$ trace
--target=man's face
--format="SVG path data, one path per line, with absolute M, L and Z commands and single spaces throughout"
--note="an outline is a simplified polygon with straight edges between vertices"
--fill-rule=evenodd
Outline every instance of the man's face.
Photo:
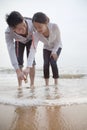
M 14 28 L 13 29 L 14 32 L 20 35 L 22 35 L 26 34 L 27 30 L 27 25 L 25 21 L 23 21 L 23 22 L 19 24 Z

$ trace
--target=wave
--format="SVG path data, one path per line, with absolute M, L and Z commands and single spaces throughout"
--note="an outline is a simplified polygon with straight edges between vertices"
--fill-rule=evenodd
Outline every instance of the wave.
M 87 104 L 87 98 L 64 98 L 52 100 L 44 99 L 39 99 L 41 98 L 35 99 L 21 99 L 23 100 L 13 98 L 1 97 L 0 98 L 0 103 L 5 104 L 19 106 L 55 106 L 53 105 L 60 106 L 65 106 L 77 104 L 79 105 L 80 104 Z
M 87 77 L 87 75 L 85 74 L 62 74 L 61 73 L 60 78 L 65 79 L 74 79 Z
M 15 85 L 16 83 L 15 77 L 16 77 L 15 73 L 13 69 L 5 69 L 1 68 L 0 71 L 0 103 L 5 104 L 21 106 L 26 106 L 49 105 L 58 105 L 60 106 L 65 105 L 82 104 L 87 104 L 87 74 L 81 73 L 74 73 L 74 71 L 70 71 L 70 73 L 67 71 L 65 74 L 63 70 L 61 74 L 60 72 L 60 78 L 58 88 L 57 90 L 55 86 L 52 86 L 54 85 L 49 86 L 48 90 L 46 90 L 46 86 L 45 88 L 43 84 L 44 84 L 43 77 L 42 78 L 43 73 L 42 69 L 37 69 L 36 72 L 36 81 L 35 85 L 36 85 L 35 89 L 33 91 L 29 88 L 30 89 L 24 89 L 27 87 L 24 86 L 23 90 L 17 90 Z M 71 80 L 66 80 L 69 79 Z M 50 80 L 51 82 L 51 79 Z
M 1 104 L 5 104 L 17 106 L 55 106 L 53 105 L 60 106 L 65 106 L 77 104 L 87 104 L 87 97 L 86 93 L 80 94 L 82 93 L 78 94 L 78 92 L 72 94 L 71 92 L 71 94 L 65 93 L 64 94 L 59 91 L 59 89 L 55 88 L 54 88 L 50 86 L 50 88 L 46 88 L 44 87 L 35 89 L 37 90 L 27 89 L 23 89 L 23 90 L 21 89 L 17 91 L 17 90 L 3 91 L 0 93 L 0 102 Z
M 83 72 L 79 73 L 81 72 L 77 73 L 74 74 L 72 70 L 71 72 L 67 71 L 66 73 L 62 71 L 60 74 L 60 78 L 63 79 L 74 79 L 87 77 L 87 74 L 81 73 Z M 0 69 L 0 74 L 3 74 L 1 75 L 6 74 L 15 74 L 15 73 L 14 69 L 4 68 L 5 69 L 1 68 Z M 36 69 L 36 73 L 37 71 L 36 76 L 38 77 L 42 77 L 43 73 L 42 75 L 43 71 L 42 69 Z M 51 73 L 51 75 L 52 75 L 52 74 Z
M 15 73 L 15 70 L 14 69 L 6 68 L 0 68 L 0 74 L 5 74 L 3 73 L 7 74 L 11 74 Z

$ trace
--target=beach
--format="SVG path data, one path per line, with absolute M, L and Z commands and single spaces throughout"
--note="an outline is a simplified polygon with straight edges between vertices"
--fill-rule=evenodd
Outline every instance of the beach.
M 0 46 L 0 130 L 87 130 L 87 60 L 84 58 L 87 57 L 87 4 L 87 0 L 73 0 L 49 1 L 51 0 L 44 1 L 36 0 L 38 1 L 33 0 L 29 1 L 29 0 L 20 1 L 16 0 L 14 1 L 10 0 L 6 1 L 7 0 L 1 0 L 0 17 Z M 32 18 L 33 14 L 34 14 L 38 11 L 45 13 L 49 17 L 49 21 L 57 25 L 60 30 L 60 34 L 63 47 L 57 63 L 58 63 L 59 73 L 60 78 L 58 80 L 58 84 L 56 87 L 54 84 L 51 70 L 50 77 L 50 82 L 49 87 L 46 87 L 43 77 L 43 70 L 42 72 L 43 66 L 43 43 L 39 41 L 37 49 L 35 58 L 36 64 L 35 85 L 34 89 L 30 89 L 30 82 L 28 77 L 28 83 L 23 82 L 23 86 L 20 90 L 18 89 L 17 80 L 16 74 L 10 60 L 7 48 L 5 37 L 5 33 L 7 26 L 5 19 L 6 17 L 11 11 L 17 11 L 21 13 L 25 17 Z M 24 54 L 24 68 L 27 67 L 26 48 Z M 46 38 L 50 41 L 52 39 Z M 19 5 L 20 2 L 20 7 Z M 55 39 L 55 34 L 54 37 Z
M 27 84 L 26 85 L 23 81 L 23 87 L 19 90 L 17 87 L 17 82 L 16 75 L 13 70 L 9 70 L 9 69 L 5 70 L 5 69 L 0 71 L 0 130 L 87 130 L 87 78 L 85 74 L 68 74 L 63 74 L 65 73 L 60 74 L 60 77 L 58 81 L 58 86 L 54 86 L 52 77 L 50 77 L 50 85 L 47 87 L 45 86 L 43 76 L 42 70 L 36 70 L 35 84 L 35 88 L 31 89 L 29 86 L 29 79 Z
M 80 105 L 62 106 L 40 106 L 22 107 L 18 107 L 7 105 L 0 105 L 0 130 L 87 130 L 87 105 Z

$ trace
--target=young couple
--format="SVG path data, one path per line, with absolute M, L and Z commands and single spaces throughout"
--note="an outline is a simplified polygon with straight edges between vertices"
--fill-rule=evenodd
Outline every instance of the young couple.
M 13 11 L 8 15 L 6 15 L 6 21 L 8 25 L 8 26 L 5 32 L 5 37 L 9 54 L 13 67 L 14 67 L 17 74 L 18 83 L 19 89 L 22 85 L 22 80 L 26 80 L 26 79 L 29 73 L 30 79 L 30 87 L 34 87 L 35 69 L 35 56 L 36 48 L 38 44 L 39 41 L 43 42 L 44 45 L 43 50 L 43 57 L 44 61 L 43 70 L 45 81 L 46 86 L 50 85 L 49 84 L 49 67 L 51 64 L 54 81 L 54 84 L 57 85 L 58 81 L 59 74 L 58 71 L 57 60 L 60 54 L 62 47 L 61 39 L 60 37 L 60 33 L 59 29 L 57 25 L 53 23 L 50 23 L 49 18 L 44 13 L 40 12 L 38 12 L 33 15 L 32 19 L 24 17 L 18 12 L 17 11 Z M 27 65 L 26 69 L 22 70 L 23 66 L 23 60 L 24 50 L 26 47 L 27 57 Z

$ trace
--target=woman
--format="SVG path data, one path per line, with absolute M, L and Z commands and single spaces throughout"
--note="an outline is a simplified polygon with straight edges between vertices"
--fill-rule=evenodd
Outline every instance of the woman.
M 12 11 L 9 15 L 6 15 L 6 21 L 8 25 L 8 26 L 5 32 L 5 36 L 8 50 L 10 56 L 11 62 L 17 74 L 18 82 L 19 89 L 22 85 L 22 80 L 25 80 L 26 78 L 22 70 L 23 66 L 23 60 L 24 50 L 26 47 L 27 57 L 29 56 L 30 48 L 32 43 L 32 39 L 33 27 L 32 20 L 28 18 L 24 18 L 20 13 L 16 11 Z M 34 86 L 35 69 L 35 63 L 34 58 L 32 63 L 33 67 L 30 70 L 30 86 Z
M 41 12 L 36 12 L 38 13 L 35 13 L 32 19 L 32 22 L 36 30 L 33 35 L 34 43 L 31 48 L 30 55 L 31 58 L 28 59 L 28 62 L 30 62 L 30 59 L 33 59 L 35 54 L 35 48 L 37 47 L 37 43 L 40 41 L 44 43 L 43 52 L 43 56 L 44 62 L 43 69 L 45 81 L 46 86 L 50 85 L 49 84 L 49 66 L 51 65 L 54 81 L 54 84 L 57 85 L 58 83 L 59 74 L 58 71 L 57 60 L 60 54 L 62 47 L 61 39 L 60 36 L 60 32 L 58 26 L 56 24 L 52 23 L 49 22 L 49 18 L 45 14 Z M 25 74 L 26 72 L 26 75 L 29 70 L 29 68 L 27 68 Z

